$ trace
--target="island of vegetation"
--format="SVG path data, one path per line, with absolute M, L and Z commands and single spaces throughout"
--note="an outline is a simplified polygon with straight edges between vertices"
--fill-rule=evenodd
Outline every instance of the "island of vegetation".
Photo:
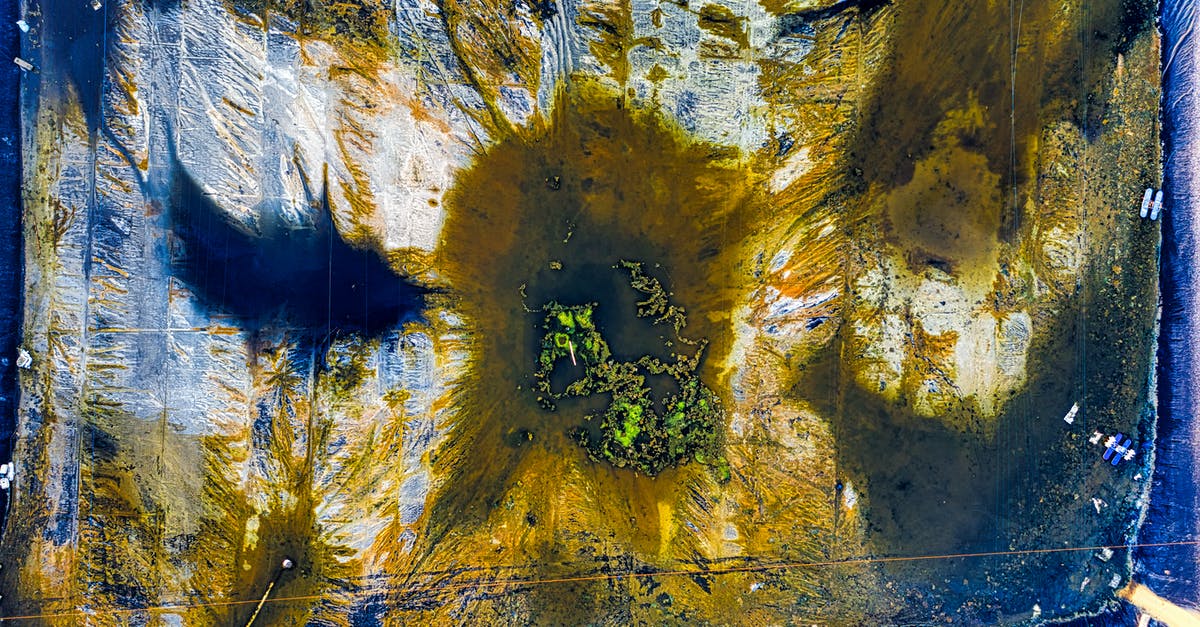
M 681 336 L 687 320 L 683 309 L 669 302 L 669 295 L 658 280 L 646 274 L 639 262 L 622 261 L 616 266 L 630 272 L 630 285 L 646 297 L 637 303 L 639 318 L 653 318 L 653 324 L 671 324 L 676 342 L 696 347 L 693 355 L 675 353 L 671 364 L 647 354 L 632 361 L 617 361 L 592 318 L 598 303 L 567 305 L 552 300 L 542 307 L 544 332 L 534 375 L 539 404 L 548 411 L 556 410 L 556 399 L 608 394 L 609 402 L 604 411 L 586 416 L 592 427 L 578 426 L 572 430 L 573 439 L 587 450 L 590 457 L 652 476 L 692 458 L 713 468 L 721 481 L 729 480 L 730 472 L 727 461 L 720 454 L 719 428 L 725 421 L 719 397 L 698 379 L 696 371 L 707 342 Z M 646 375 L 665 375 L 671 379 L 678 391 L 667 396 L 656 409 Z M 556 392 L 551 383 L 551 373 L 566 359 L 576 368 L 582 366 L 582 374 Z

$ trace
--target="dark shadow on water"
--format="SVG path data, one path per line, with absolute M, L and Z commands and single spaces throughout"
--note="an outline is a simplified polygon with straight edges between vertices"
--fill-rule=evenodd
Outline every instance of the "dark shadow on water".
M 904 402 L 896 403 L 835 374 L 848 371 L 836 340 L 802 373 L 794 390 L 832 420 L 840 476 L 858 486 L 872 554 L 891 556 L 938 556 L 1034 549 L 1120 545 L 1136 517 L 1134 476 L 1143 468 L 1137 461 L 1113 467 L 1101 459 L 1102 449 L 1087 441 L 1092 431 L 1129 433 L 1140 446 L 1148 442 L 1147 422 L 1137 410 L 1145 404 L 1145 389 L 1137 384 L 1148 358 L 1123 351 L 1112 337 L 1133 325 L 1080 324 L 1078 310 L 1070 307 L 1049 324 L 1058 332 L 1030 347 L 1029 381 L 1010 396 L 997 418 L 983 418 L 972 402 L 962 402 L 933 417 L 917 415 Z M 894 562 L 880 566 L 887 577 L 910 596 L 966 624 L 1007 623 L 1037 600 L 1048 616 L 1070 612 L 1111 598 L 1107 582 L 1120 566 L 1120 555 L 1107 564 L 1094 558 L 1095 550 Z M 1086 305 L 1095 318 L 1147 315 L 1148 311 L 1120 313 L 1112 298 Z M 1084 408 L 1072 426 L 1061 420 L 1074 401 Z M 1076 365 L 1082 342 L 1090 361 L 1082 376 Z M 1100 513 L 1092 509 L 1093 496 L 1106 503 Z M 1084 577 L 1103 584 L 1080 589 Z M 987 603 L 977 600 L 986 589 Z
M 196 293 L 211 313 L 237 316 L 249 330 L 278 319 L 316 339 L 347 332 L 373 335 L 419 317 L 428 290 L 396 274 L 374 251 L 352 247 L 337 234 L 326 199 L 319 214 L 309 224 L 297 225 L 286 222 L 275 207 L 260 207 L 258 233 L 251 234 L 232 223 L 225 213 L 181 167 L 176 166 L 169 197 L 169 209 L 173 232 L 183 247 L 173 264 L 177 273 Z
M 45 46 L 41 56 L 43 79 L 50 82 L 46 93 L 57 93 L 61 99 L 69 88 L 78 100 L 87 122 L 89 132 L 93 137 L 101 125 L 101 99 L 105 61 L 110 47 L 105 36 L 111 17 L 117 14 L 104 6 L 94 11 L 87 1 L 63 0 L 41 0 L 39 4 L 41 11 L 40 19 L 33 19 L 33 27 L 40 29 Z
M 835 402 L 839 381 L 833 374 L 839 354 L 836 341 L 810 366 L 798 389 L 807 390 L 799 394 L 813 400 L 821 414 L 833 417 L 840 470 L 871 495 L 868 532 L 882 550 L 907 554 L 927 554 L 948 552 L 968 547 L 984 550 L 995 548 L 994 501 L 994 482 L 989 471 L 993 448 L 984 433 L 966 433 L 950 427 L 954 419 L 915 416 L 912 412 L 854 384 L 843 383 L 843 410 L 839 412 Z
M 41 36 L 44 45 L 40 58 L 43 79 L 49 83 L 47 93 L 56 93 L 60 98 L 65 96 L 68 89 L 74 92 L 86 119 L 89 132 L 92 136 L 104 126 L 102 106 L 106 62 L 119 35 L 107 36 L 110 31 L 115 31 L 123 16 L 122 12 L 131 10 L 131 5 L 111 0 L 101 0 L 100 9 L 93 9 L 89 0 L 34 0 L 26 19 L 33 28 L 32 34 Z M 176 10 L 180 4 L 180 0 L 136 0 L 141 9 L 157 12 Z M 16 5 L 19 0 L 9 0 Z
M 894 4 L 892 70 L 883 74 L 862 108 L 863 121 L 850 148 L 850 159 L 866 181 L 895 187 L 912 180 L 915 164 L 935 149 L 935 129 L 950 110 L 969 106 L 974 101 L 983 106 L 984 126 L 960 137 L 963 145 L 988 157 L 989 169 L 998 174 L 1007 200 L 1001 216 L 1000 237 L 1007 242 L 1021 231 L 1023 207 L 1034 176 L 1034 161 L 1027 147 L 1035 142 L 1044 121 L 1038 110 L 1056 97 L 1070 103 L 1111 75 L 1111 61 L 1141 29 L 1148 26 L 1145 0 L 1112 0 L 1086 3 L 1089 29 L 1081 35 L 1073 31 L 1070 37 L 1044 36 L 1035 26 L 1021 31 L 1020 54 L 1012 57 L 1011 7 L 1006 3 L 971 1 L 932 0 Z M 1061 3 L 1041 1 L 1021 4 L 1021 20 L 1027 24 L 1053 24 Z M 1099 129 L 1103 107 L 1080 107 L 1075 114 L 1081 127 Z M 1011 194 L 1012 185 L 1018 186 L 1016 196 Z M 1081 43 L 1088 53 L 1080 56 Z M 1019 81 L 1014 91 L 1013 76 Z
M 1028 352 L 1027 382 L 1001 401 L 998 417 L 983 419 L 971 398 L 929 417 L 916 415 L 907 401 L 894 403 L 853 382 L 854 356 L 837 345 L 801 377 L 795 393 L 831 417 L 840 475 L 858 485 L 871 551 L 887 556 L 914 556 L 1122 544 L 1136 523 L 1139 462 L 1110 467 L 1087 438 L 1094 432 L 1131 434 L 1141 447 L 1149 441 L 1145 375 L 1151 369 L 1142 347 L 1148 345 L 1154 303 L 1151 239 L 1138 237 L 1117 259 L 1126 269 L 1119 283 L 1107 280 L 1109 261 L 1084 270 L 1087 284 L 1061 309 L 1033 320 L 1038 334 Z M 952 112 L 978 106 L 983 124 L 954 138 L 964 149 L 986 157 L 989 171 L 996 174 L 1003 206 L 995 233 L 1002 242 L 1023 238 L 1025 205 L 1037 192 L 1037 141 L 1047 122 L 1057 116 L 1074 124 L 1088 138 L 1098 135 L 1106 109 L 1091 99 L 1113 75 L 1115 56 L 1148 24 L 1143 0 L 1087 2 L 1081 17 L 1058 2 L 1032 2 L 1021 5 L 1021 20 L 1031 26 L 1017 35 L 1008 3 L 934 1 L 894 4 L 876 14 L 891 21 L 890 65 L 861 106 L 861 122 L 849 147 L 851 164 L 867 184 L 891 191 L 913 182 L 917 164 L 938 152 L 938 128 Z M 1113 597 L 1107 582 L 1121 569 L 1120 556 L 1105 564 L 1086 551 L 891 563 L 880 567 L 913 607 L 930 604 L 913 622 L 927 621 L 940 610 L 953 617 L 955 625 L 1027 621 L 1034 602 L 1039 603 L 1045 617 L 1063 617 L 1081 609 L 1094 610 Z M 1040 30 L 1066 16 L 1065 37 L 1048 37 Z M 1072 426 L 1062 417 L 1076 401 L 1083 408 Z M 977 216 L 971 211 L 945 218 L 946 225 Z M 1104 502 L 1097 512 L 1091 498 Z M 932 249 L 935 257 L 953 257 Z

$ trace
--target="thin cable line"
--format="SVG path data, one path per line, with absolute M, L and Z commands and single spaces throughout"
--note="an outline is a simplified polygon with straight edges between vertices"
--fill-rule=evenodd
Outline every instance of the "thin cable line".
M 866 557 L 841 560 L 798 562 L 786 562 L 711 569 L 687 569 L 663 571 L 612 573 L 536 579 L 510 579 L 422 586 L 387 586 L 384 590 L 390 589 L 411 593 L 451 591 L 471 588 L 484 589 L 510 586 L 514 587 L 612 580 L 624 578 L 638 579 L 658 577 L 714 575 L 821 567 L 993 557 L 1001 557 L 1072 552 L 1193 546 L 1200 546 L 1200 540 L 1168 542 L 1046 548 L 912 556 L 878 557 Z M 163 612 L 210 607 L 228 607 L 263 603 L 268 604 L 286 602 L 319 600 L 331 597 L 329 593 L 287 596 L 269 598 L 203 602 L 120 609 L 33 614 L 0 618 L 0 622 L 83 616 L 117 615 L 144 612 Z M 381 587 L 366 587 L 360 590 L 347 590 L 349 596 L 379 594 Z

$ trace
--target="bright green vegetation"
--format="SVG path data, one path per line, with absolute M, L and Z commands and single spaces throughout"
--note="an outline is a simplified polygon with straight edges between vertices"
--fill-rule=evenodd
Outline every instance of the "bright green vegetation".
M 610 361 L 611 354 L 607 344 L 596 329 L 592 320 L 592 313 L 596 303 L 573 306 L 564 306 L 552 301 L 543 308 L 547 313 L 544 325 L 545 333 L 542 339 L 534 385 L 539 392 L 538 402 L 544 409 L 553 410 L 555 406 L 552 399 L 562 397 L 551 392 L 550 374 L 556 363 L 565 359 L 586 369 L 595 367 Z M 576 382 L 568 392 L 577 395 L 586 395 L 591 392 L 583 391 Z
M 719 397 L 695 375 L 706 342 L 692 340 L 679 336 L 687 321 L 683 309 L 669 303 L 669 294 L 658 280 L 644 273 L 639 263 L 623 261 L 615 267 L 630 271 L 632 288 L 646 297 L 637 303 L 637 317 L 653 319 L 653 324 L 671 324 L 675 341 L 698 348 L 693 355 L 674 354 L 674 363 L 668 364 L 647 354 L 632 361 L 617 361 L 592 319 L 597 304 L 564 305 L 552 300 L 544 306 L 543 335 L 534 378 L 540 406 L 554 412 L 556 399 L 607 394 L 611 399 L 605 411 L 585 417 L 597 430 L 580 427 L 573 430 L 572 437 L 587 450 L 592 458 L 652 475 L 691 458 L 713 466 L 722 480 L 729 479 L 728 465 L 718 452 L 718 429 L 724 420 Z M 655 411 L 646 375 L 668 375 L 680 391 L 663 400 L 661 411 Z M 569 366 L 577 376 L 560 392 L 554 392 L 550 379 L 555 369 Z
M 621 425 L 612 431 L 614 439 L 623 447 L 628 448 L 632 446 L 633 440 L 641 431 L 640 425 L 646 406 L 642 404 L 631 404 L 625 400 L 614 404 L 610 407 L 610 412 L 615 412 L 617 419 L 623 419 Z

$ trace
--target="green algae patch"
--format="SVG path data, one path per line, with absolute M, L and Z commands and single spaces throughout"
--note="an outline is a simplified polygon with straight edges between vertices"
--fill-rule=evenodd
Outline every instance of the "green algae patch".
M 695 377 L 706 342 L 686 338 L 679 335 L 687 323 L 684 311 L 670 302 L 661 282 L 645 274 L 640 263 L 622 261 L 616 266 L 629 271 L 631 287 L 646 297 L 636 303 L 638 318 L 653 318 L 653 324 L 672 326 L 672 339 L 661 338 L 670 346 L 694 347 L 692 354 L 674 353 L 668 363 L 647 353 L 631 361 L 614 361 L 608 343 L 592 321 L 596 303 L 568 306 L 552 301 L 544 306 L 543 336 L 534 374 L 537 401 L 545 411 L 556 411 L 555 401 L 572 396 L 608 395 L 608 407 L 584 418 L 592 425 L 572 428 L 571 436 L 594 460 L 604 461 L 620 468 L 631 468 L 652 476 L 692 458 L 720 460 L 718 431 L 724 419 L 719 397 Z M 667 376 L 669 386 L 681 391 L 663 399 L 660 412 L 654 409 L 653 394 L 646 380 L 653 375 Z M 551 379 L 556 367 L 568 360 L 577 375 L 561 392 L 555 392 Z
M 568 307 L 552 301 L 542 308 L 547 312 L 543 326 L 545 330 L 534 375 L 539 405 L 548 410 L 554 410 L 553 399 L 563 396 L 551 390 L 551 374 L 556 364 L 568 358 L 572 365 L 584 368 L 590 375 L 584 379 L 591 380 L 590 374 L 609 361 L 611 354 L 608 346 L 592 321 L 592 313 L 595 303 Z

